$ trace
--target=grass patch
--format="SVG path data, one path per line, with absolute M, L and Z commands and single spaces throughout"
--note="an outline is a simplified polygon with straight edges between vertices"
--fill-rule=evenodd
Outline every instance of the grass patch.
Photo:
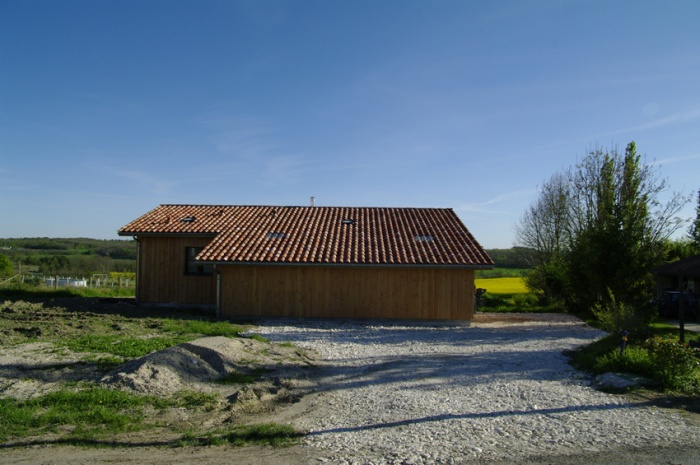
M 519 268 L 507 268 L 497 267 L 490 270 L 475 270 L 475 277 L 478 279 L 498 278 L 515 277 L 524 277 L 531 270 Z
M 30 300 L 59 298 L 120 297 L 135 297 L 135 287 L 129 287 L 89 288 L 79 288 L 69 287 L 53 288 L 43 286 L 39 287 L 27 284 L 15 284 L 0 288 L 0 298 L 8 300 Z
M 162 327 L 163 331 L 174 333 L 180 335 L 190 335 L 213 336 L 240 337 L 241 333 L 245 331 L 246 328 L 223 321 L 187 320 L 166 319 L 163 323 Z
M 174 396 L 173 405 L 179 407 L 187 407 L 185 408 L 199 407 L 203 408 L 207 411 L 213 410 L 218 401 L 218 397 L 216 394 L 200 392 L 196 391 L 184 390 L 179 392 Z
M 270 342 L 269 339 L 266 338 L 258 334 L 251 334 L 247 336 L 245 337 L 247 337 L 254 340 L 265 343 L 269 343 Z
M 158 350 L 162 350 L 184 342 L 191 339 L 184 337 L 153 337 L 147 338 L 131 337 L 119 335 L 87 335 L 76 338 L 62 340 L 58 343 L 72 351 L 77 352 L 105 353 L 127 358 L 132 358 L 141 357 Z
M 246 446 L 272 446 L 276 447 L 292 445 L 298 442 L 299 438 L 303 437 L 303 433 L 299 432 L 291 425 L 272 423 L 264 423 L 260 424 L 248 425 L 236 427 L 229 432 L 223 433 L 212 433 L 202 436 L 197 436 L 190 433 L 183 436 L 177 443 L 178 446 L 209 446 L 228 445 L 237 447 Z
M 212 411 L 218 403 L 218 396 L 214 394 L 189 391 L 181 391 L 171 398 L 132 394 L 124 391 L 108 389 L 94 386 L 82 389 L 78 387 L 74 389 L 65 388 L 59 391 L 25 401 L 8 398 L 0 399 L 0 442 L 15 438 L 52 432 L 62 435 L 62 442 L 81 444 L 81 441 L 93 439 L 106 434 L 114 434 L 138 431 L 154 426 L 145 420 L 144 409 L 149 408 L 159 410 L 163 410 L 169 407 L 192 409 L 202 408 L 206 411 Z
M 24 401 L 6 398 L 0 400 L 0 441 L 4 441 L 11 437 L 22 437 L 33 433 L 58 432 L 60 428 L 70 427 L 67 439 L 88 439 L 100 434 L 136 431 L 143 427 L 143 407 L 149 405 L 158 408 L 166 407 L 167 402 L 156 397 L 134 395 L 121 391 L 92 387 L 84 390 L 73 390 L 65 389 L 36 398 Z

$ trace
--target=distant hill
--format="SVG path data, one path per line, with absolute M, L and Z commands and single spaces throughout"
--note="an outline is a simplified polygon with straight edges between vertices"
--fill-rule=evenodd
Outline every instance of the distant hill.
M 26 255 L 94 255 L 118 259 L 136 260 L 136 243 L 133 239 L 123 240 L 104 240 L 85 238 L 51 238 L 41 237 L 39 238 L 14 238 L 0 239 L 0 253 L 7 256 Z

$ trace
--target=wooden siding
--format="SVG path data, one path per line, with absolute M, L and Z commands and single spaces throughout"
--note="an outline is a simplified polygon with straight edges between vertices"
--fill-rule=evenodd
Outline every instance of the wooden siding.
M 168 303 L 175 302 L 188 305 L 216 305 L 216 279 L 214 274 L 207 276 L 195 276 L 185 275 L 185 247 L 204 247 L 211 242 L 211 237 L 155 237 L 143 236 L 138 239 L 140 243 L 138 279 L 138 302 L 143 303 Z
M 450 320 L 469 320 L 473 318 L 474 305 L 474 271 L 470 269 L 405 267 L 349 267 L 228 265 L 221 267 L 221 313 L 222 317 L 250 316 L 307 317 L 332 318 L 396 318 Z

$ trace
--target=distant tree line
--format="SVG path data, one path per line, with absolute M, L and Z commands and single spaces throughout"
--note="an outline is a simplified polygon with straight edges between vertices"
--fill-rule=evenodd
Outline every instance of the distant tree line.
M 87 276 L 97 273 L 105 274 L 111 272 L 134 272 L 137 246 L 134 240 L 102 240 L 83 238 L 22 238 L 20 239 L 0 239 L 0 254 L 10 261 L 14 271 L 32 272 L 50 275 Z
M 509 249 L 487 249 L 486 251 L 496 264 L 496 268 L 526 269 L 530 268 L 530 264 L 527 259 L 531 251 L 524 247 L 514 247 Z

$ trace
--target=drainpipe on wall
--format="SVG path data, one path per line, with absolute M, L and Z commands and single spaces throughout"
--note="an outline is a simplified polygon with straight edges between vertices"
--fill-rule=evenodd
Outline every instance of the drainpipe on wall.
M 221 311 L 220 307 L 221 303 L 221 274 L 216 265 L 214 265 L 214 270 L 216 274 L 216 310 L 215 308 L 216 314 L 216 318 L 219 319 L 221 318 Z
M 141 245 L 140 241 L 137 236 L 133 236 L 133 238 L 137 243 L 136 269 L 135 288 L 135 300 L 137 305 L 140 304 L 140 273 L 141 275 L 140 265 Z

